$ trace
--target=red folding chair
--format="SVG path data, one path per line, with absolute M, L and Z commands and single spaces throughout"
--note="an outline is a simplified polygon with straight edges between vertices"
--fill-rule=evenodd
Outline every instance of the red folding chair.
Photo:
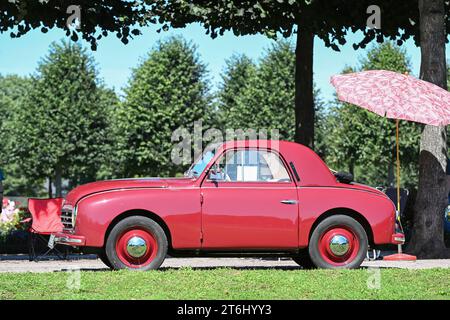
M 53 245 L 48 247 L 49 237 L 55 234 L 63 231 L 63 225 L 61 221 L 61 213 L 63 202 L 63 198 L 54 198 L 50 199 L 28 199 L 28 208 L 31 214 L 31 226 L 29 229 L 30 234 L 29 241 L 29 251 L 30 261 L 38 261 L 38 258 L 49 255 L 51 253 L 56 254 L 59 258 L 64 259 L 67 257 L 67 249 L 64 254 Z M 37 255 L 36 249 L 39 248 L 39 244 L 45 246 L 46 250 Z

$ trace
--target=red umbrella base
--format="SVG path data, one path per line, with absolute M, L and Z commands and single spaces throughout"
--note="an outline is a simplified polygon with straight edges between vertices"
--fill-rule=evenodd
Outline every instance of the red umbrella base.
M 416 256 L 400 253 L 396 253 L 398 254 L 394 254 L 387 256 L 383 257 L 383 260 L 392 261 L 416 261 L 417 259 L 417 257 Z

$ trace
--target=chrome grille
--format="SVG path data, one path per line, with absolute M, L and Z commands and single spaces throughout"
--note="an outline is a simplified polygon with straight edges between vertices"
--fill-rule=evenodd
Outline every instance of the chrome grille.
M 74 225 L 73 220 L 72 210 L 68 208 L 63 208 L 62 210 L 61 217 L 61 221 L 64 227 L 64 230 L 67 231 L 71 231 L 74 229 Z

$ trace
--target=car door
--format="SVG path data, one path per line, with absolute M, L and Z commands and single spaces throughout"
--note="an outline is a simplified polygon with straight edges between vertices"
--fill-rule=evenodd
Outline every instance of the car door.
M 230 149 L 219 157 L 213 167 L 216 172 L 207 176 L 201 185 L 202 201 L 202 232 L 203 236 L 202 249 L 285 249 L 298 247 L 298 203 L 296 186 L 280 155 L 274 151 L 252 148 Z

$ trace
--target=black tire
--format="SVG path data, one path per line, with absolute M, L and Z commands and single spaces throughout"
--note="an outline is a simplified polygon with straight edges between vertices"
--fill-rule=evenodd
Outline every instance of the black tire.
M 166 234 L 159 224 L 153 220 L 149 218 L 141 216 L 132 216 L 122 220 L 115 225 L 111 231 L 107 239 L 105 249 L 106 256 L 113 269 L 126 269 L 138 271 L 154 270 L 160 267 L 166 257 L 168 248 L 168 242 Z M 146 232 L 152 236 L 156 242 L 157 248 L 155 256 L 148 262 L 142 262 L 146 265 L 140 265 L 137 267 L 127 265 L 120 259 L 118 254 L 116 251 L 116 246 L 117 242 L 122 236 L 126 232 L 131 230 L 140 230 Z
M 295 262 L 304 269 L 312 269 L 316 268 L 309 255 L 308 249 L 307 248 L 305 249 L 301 249 L 297 257 L 292 257 L 292 260 Z
M 112 269 L 113 268 L 106 255 L 105 251 L 102 249 L 97 255 L 100 260 L 108 267 Z
M 366 232 L 359 222 L 349 216 L 343 215 L 334 215 L 323 220 L 314 230 L 311 236 L 308 249 L 310 258 L 314 265 L 319 268 L 334 269 L 342 268 L 349 269 L 359 268 L 366 256 L 368 248 L 368 240 Z M 358 242 L 358 247 L 354 246 L 354 255 L 352 254 L 347 261 L 337 262 L 333 264 L 327 261 L 324 251 L 320 247 L 320 240 L 325 241 L 321 238 L 328 232 L 334 228 L 343 228 L 350 231 Z

